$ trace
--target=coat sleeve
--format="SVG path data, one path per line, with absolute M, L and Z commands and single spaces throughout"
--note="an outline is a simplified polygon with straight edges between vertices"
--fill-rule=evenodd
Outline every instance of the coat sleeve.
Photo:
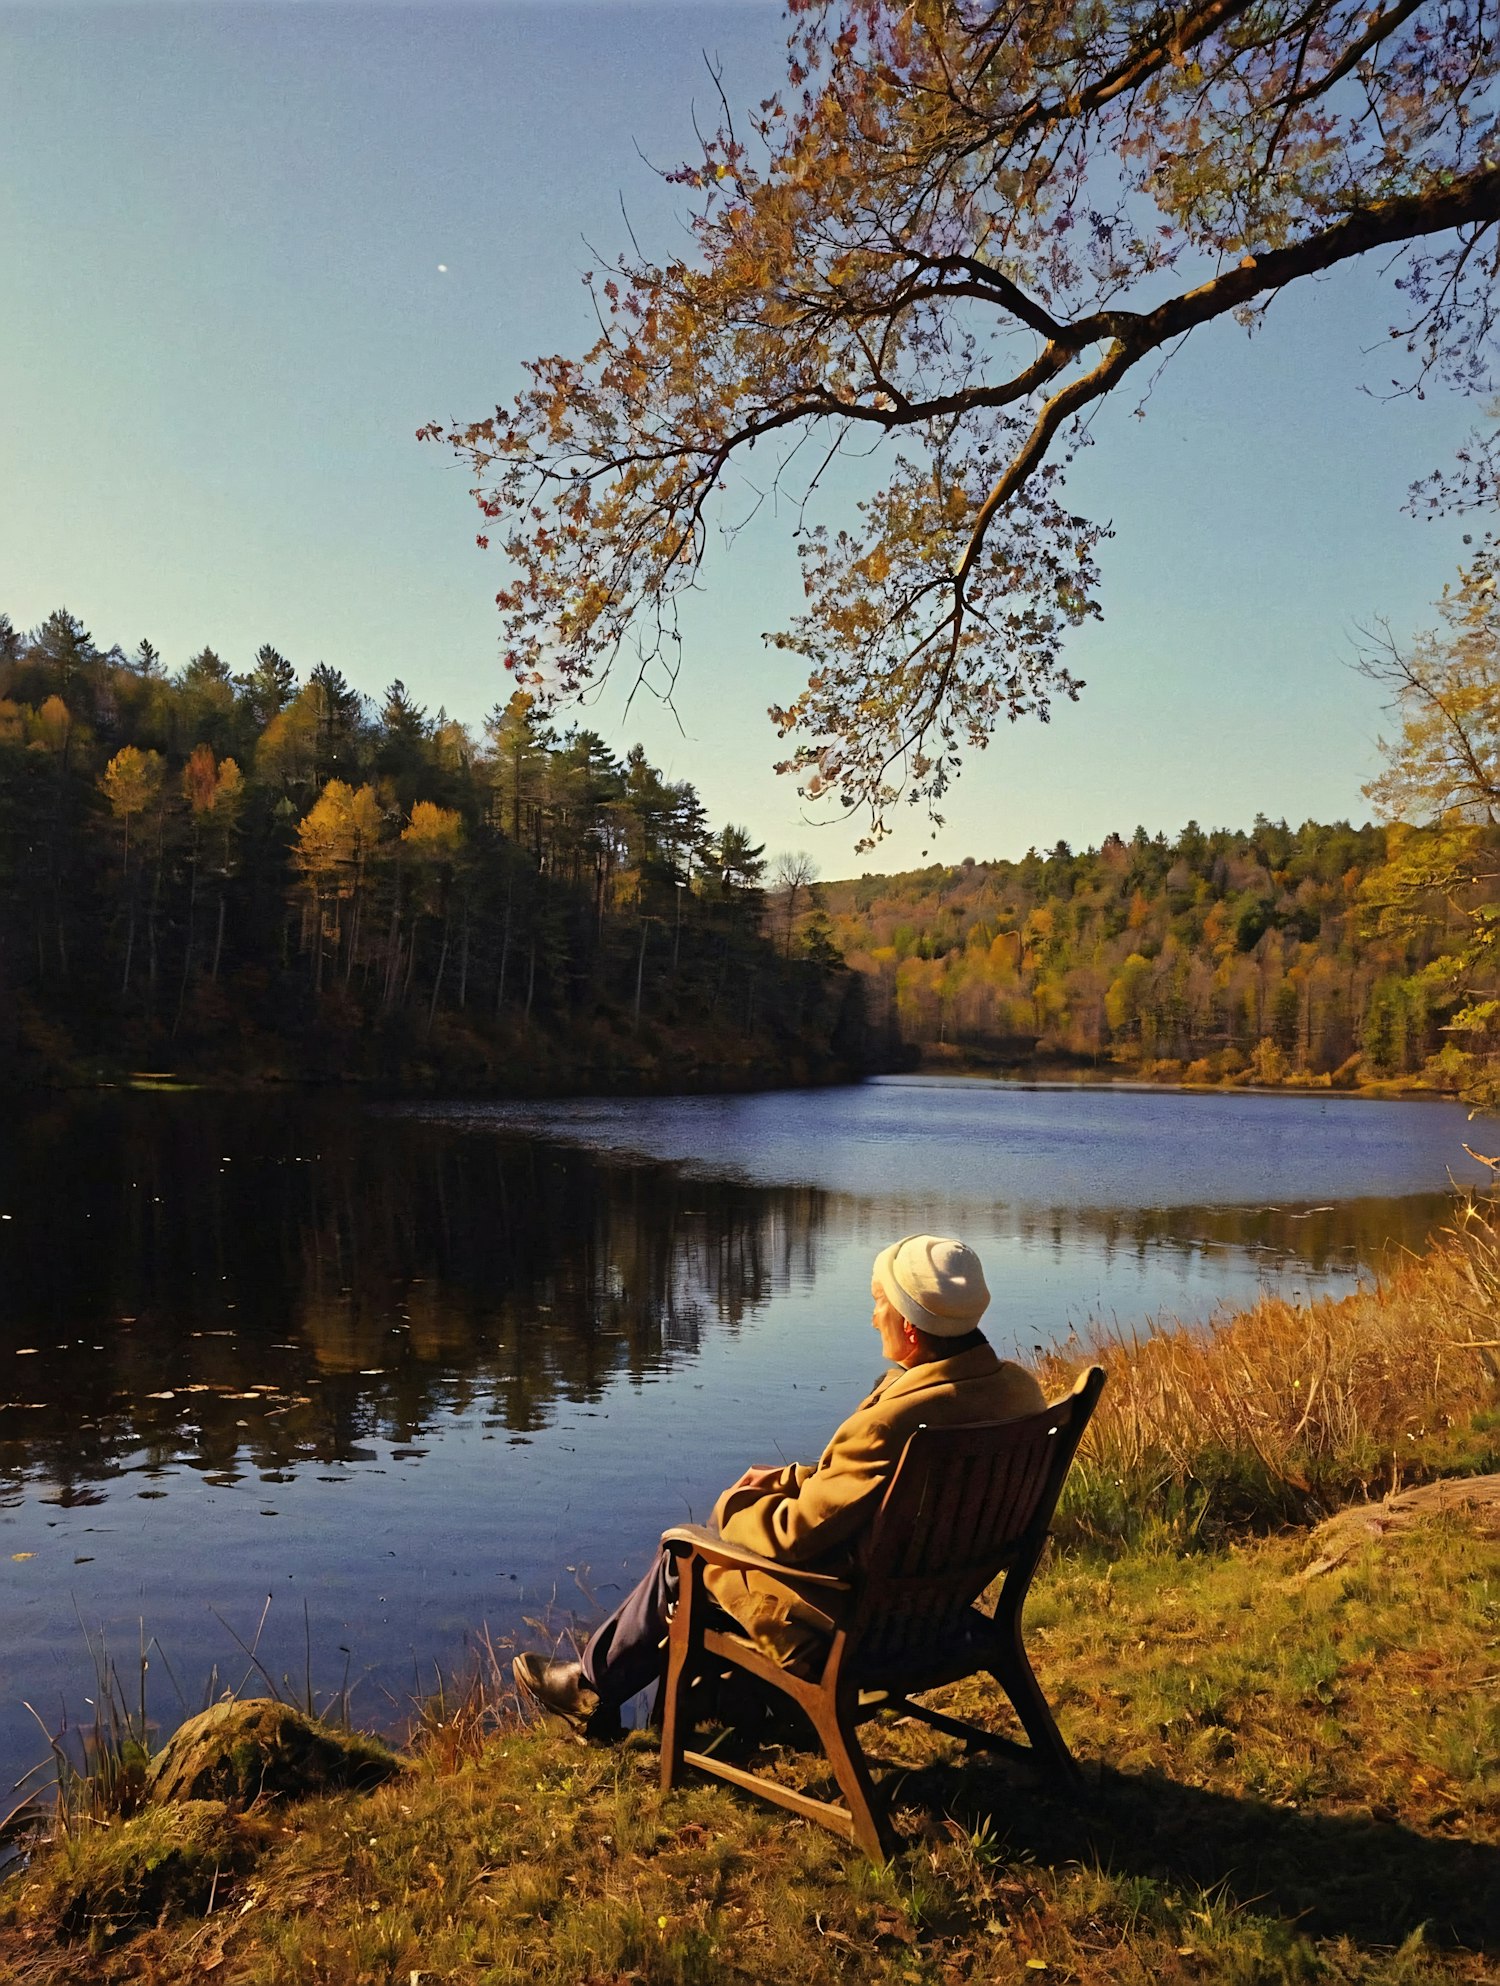
M 785 1489 L 724 1512 L 720 1527 L 723 1537 L 787 1564 L 812 1560 L 846 1542 L 867 1520 L 893 1472 L 905 1438 L 894 1419 L 869 1412 L 868 1404 L 838 1428 L 818 1465 Z
M 709 1520 L 711 1527 L 723 1533 L 725 1523 L 736 1513 L 759 1500 L 795 1494 L 800 1483 L 813 1473 L 812 1466 L 803 1464 L 785 1464 L 773 1482 L 760 1489 L 742 1488 L 727 1488 L 716 1501 Z

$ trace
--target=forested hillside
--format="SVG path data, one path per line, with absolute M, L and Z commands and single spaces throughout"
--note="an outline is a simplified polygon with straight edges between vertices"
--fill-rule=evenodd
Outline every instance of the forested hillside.
M 1174 841 L 1143 831 L 1076 854 L 1065 843 L 1017 862 L 976 863 L 827 885 L 822 891 L 837 941 L 867 983 L 871 1024 L 890 1024 L 931 1059 L 950 1057 L 1002 1064 L 1051 1056 L 1171 1079 L 1336 1082 L 1420 1076 L 1442 1088 L 1460 1087 L 1470 1059 L 1442 1030 L 1463 995 L 1450 958 L 1467 936 L 1466 922 L 1434 898 L 1431 917 L 1396 935 L 1376 931 L 1389 841 L 1401 830 L 1308 822 L 1297 830 L 1259 817 L 1250 831 L 1201 830 L 1194 822 Z
M 270 645 L 241 673 L 207 647 L 171 676 L 151 644 L 102 650 L 72 615 L 60 610 L 28 637 L 0 615 L 0 1074 L 57 1079 L 131 1070 L 489 1083 L 509 1089 L 798 1080 L 857 1066 L 864 1052 L 859 993 L 816 915 L 773 937 L 765 931 L 764 852 L 737 826 L 712 827 L 692 785 L 664 780 L 637 747 L 621 762 L 592 731 L 544 729 L 523 694 L 493 712 L 479 738 L 441 713 L 429 719 L 397 680 L 377 705 L 321 663 L 305 678 Z

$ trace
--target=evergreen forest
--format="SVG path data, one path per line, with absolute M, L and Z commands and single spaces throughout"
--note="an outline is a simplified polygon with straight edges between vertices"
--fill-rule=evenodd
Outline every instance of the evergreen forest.
M 692 784 L 663 779 L 638 746 L 620 760 L 593 731 L 545 727 L 522 692 L 494 710 L 477 738 L 461 723 L 422 711 L 397 680 L 376 704 L 321 662 L 305 676 L 269 644 L 241 672 L 207 646 L 171 675 L 152 643 L 103 649 L 67 610 L 26 635 L 0 615 L 0 1068 L 14 1080 L 70 1081 L 167 1074 L 485 1086 L 511 1090 L 713 1087 L 809 1079 L 855 1070 L 866 1055 L 859 994 L 816 911 L 779 930 L 768 921 L 764 851 L 737 825 L 713 826 Z

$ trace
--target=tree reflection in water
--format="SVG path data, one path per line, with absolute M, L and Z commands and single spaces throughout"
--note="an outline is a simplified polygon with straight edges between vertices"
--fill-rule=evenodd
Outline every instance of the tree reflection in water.
M 146 1095 L 65 1101 L 32 1116 L 0 1160 L 6 1274 L 0 1282 L 0 1477 L 11 1485 L 41 1475 L 62 1502 L 81 1501 L 131 1453 L 137 1468 L 186 1463 L 211 1475 L 357 1460 L 363 1440 L 413 1441 L 436 1413 L 485 1412 L 519 1435 L 544 1426 L 560 1402 L 591 1404 L 620 1376 L 640 1378 L 696 1356 L 710 1324 L 733 1334 L 777 1286 L 813 1277 L 826 1196 L 815 1190 L 682 1179 L 671 1167 L 603 1165 L 588 1154 L 515 1138 L 468 1139 L 401 1117 L 372 1118 L 342 1101 Z
M 435 1415 L 481 1414 L 520 1438 L 549 1425 L 561 1403 L 589 1407 L 620 1377 L 642 1379 L 698 1357 L 708 1330 L 732 1334 L 779 1290 L 812 1284 L 829 1238 L 859 1235 L 872 1247 L 930 1217 L 922 1202 L 712 1177 L 502 1129 L 476 1136 L 440 1119 L 367 1110 L 345 1098 L 137 1094 L 64 1099 L 15 1115 L 0 1161 L 0 1407 L 0 1494 L 41 1479 L 59 1504 L 98 1500 L 99 1485 L 121 1471 L 189 1466 L 216 1481 L 361 1460 L 366 1441 L 416 1442 Z M 989 1209 L 990 1230 L 1062 1256 L 1084 1239 L 1103 1261 L 1162 1249 L 1302 1266 L 1314 1277 L 1369 1266 L 1393 1244 L 1417 1246 L 1446 1211 L 1446 1196 L 1433 1194 L 1309 1207 Z

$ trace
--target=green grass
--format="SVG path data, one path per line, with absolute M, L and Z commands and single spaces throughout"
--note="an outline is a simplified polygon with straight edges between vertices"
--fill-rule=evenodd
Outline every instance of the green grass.
M 91 1831 L 42 1855 L 0 1893 L 0 1977 L 43 1985 L 214 1980 L 253 1986 L 360 1986 L 420 1980 L 671 1986 L 713 1981 L 899 1982 L 1022 1981 L 1406 1982 L 1495 1980 L 1500 1946 L 1500 1551 L 1451 1516 L 1365 1546 L 1332 1574 L 1301 1582 L 1308 1541 L 1290 1537 L 1205 1552 L 1061 1553 L 1036 1586 L 1027 1630 L 1039 1672 L 1093 1784 L 1082 1807 L 1040 1795 L 1015 1768 L 958 1757 L 946 1741 L 913 1724 L 872 1728 L 870 1747 L 905 1772 L 896 1798 L 902 1852 L 883 1869 L 809 1825 L 707 1783 L 663 1798 L 650 1735 L 598 1750 L 552 1730 L 470 1723 L 467 1743 L 426 1741 L 414 1771 L 382 1790 L 242 1816 L 203 1806 Z M 976 1681 L 946 1694 L 981 1719 L 995 1713 L 993 1695 Z M 815 1779 L 816 1759 L 787 1760 Z

